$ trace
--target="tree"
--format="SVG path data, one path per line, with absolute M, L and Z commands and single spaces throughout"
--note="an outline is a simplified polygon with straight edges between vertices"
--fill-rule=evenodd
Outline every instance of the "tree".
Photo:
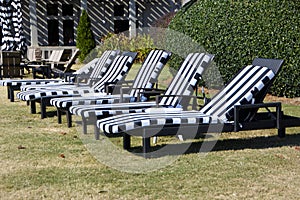
M 94 49 L 96 45 L 92 30 L 91 29 L 91 23 L 88 15 L 86 11 L 87 10 L 83 10 L 81 15 L 77 29 L 77 38 L 76 45 L 80 52 L 79 59 L 81 63 L 93 48 Z

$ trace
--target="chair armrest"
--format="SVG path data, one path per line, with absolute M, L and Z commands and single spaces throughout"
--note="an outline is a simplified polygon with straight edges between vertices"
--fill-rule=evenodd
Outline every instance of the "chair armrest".
M 139 88 L 137 89 L 142 90 L 144 91 L 139 91 L 138 97 L 140 98 L 141 95 L 143 95 L 147 97 L 151 97 L 161 95 L 166 91 L 162 89 L 150 88 Z
M 254 110 L 256 113 L 259 108 L 266 108 L 269 114 L 270 113 L 272 112 L 268 109 L 271 108 L 275 108 L 276 110 L 276 116 L 274 116 L 276 120 L 276 125 L 278 129 L 281 127 L 281 121 L 283 113 L 282 111 L 282 107 L 280 102 L 273 102 L 271 103 L 261 103 L 253 104 L 239 105 L 235 105 L 234 108 L 234 130 L 237 132 L 240 128 L 240 123 L 242 120 L 240 116 L 240 112 L 244 110 Z M 252 118 L 248 119 L 251 120 L 252 120 Z
M 77 78 L 77 74 L 71 73 L 64 73 L 63 76 L 64 74 L 64 78 L 65 82 L 75 82 L 76 78 Z
M 193 100 L 192 108 L 195 110 L 199 109 L 197 108 L 198 106 L 201 107 L 201 105 L 198 105 L 197 100 L 201 99 L 205 100 L 205 97 L 198 96 L 192 95 L 157 95 L 156 98 L 156 104 L 159 105 L 159 101 L 164 97 L 187 97 Z M 188 105 L 182 105 L 184 106 L 184 109 L 185 111 Z

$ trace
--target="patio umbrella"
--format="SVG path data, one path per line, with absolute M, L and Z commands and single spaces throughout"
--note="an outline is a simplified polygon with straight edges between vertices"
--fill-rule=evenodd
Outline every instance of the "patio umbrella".
M 0 0 L 0 15 L 1 37 L 2 35 L 1 44 L 1 50 L 6 51 L 21 51 L 24 56 L 25 51 L 26 53 L 26 48 L 25 37 L 23 33 L 22 22 L 21 0 Z

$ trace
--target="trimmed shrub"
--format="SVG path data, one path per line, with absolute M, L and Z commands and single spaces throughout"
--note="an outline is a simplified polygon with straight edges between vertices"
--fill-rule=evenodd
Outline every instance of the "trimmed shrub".
M 206 51 L 215 55 L 215 61 L 225 83 L 232 78 L 243 65 L 250 63 L 255 57 L 276 58 L 284 59 L 285 63 L 271 90 L 272 95 L 291 97 L 300 97 L 300 5 L 298 0 L 222 0 L 216 1 L 206 0 L 202 0 L 196 2 L 187 9 L 181 9 L 172 21 L 169 28 L 185 34 L 189 36 L 202 46 Z
M 151 49 L 155 49 L 154 43 L 150 36 L 148 35 L 139 35 L 132 39 L 128 38 L 125 34 L 121 33 L 122 34 L 116 34 L 110 33 L 102 39 L 102 44 L 95 49 L 88 57 L 87 59 L 91 60 L 93 58 L 102 54 L 105 50 L 118 49 L 122 51 L 127 51 L 138 52 L 138 55 L 135 61 L 136 62 L 142 62 L 146 57 L 151 50 Z
M 83 10 L 81 15 L 77 29 L 77 38 L 76 45 L 80 52 L 79 58 L 80 62 L 83 62 L 85 58 L 90 52 L 91 50 L 95 48 L 96 44 L 95 41 L 91 28 L 91 23 L 88 15 L 86 11 L 84 10 Z

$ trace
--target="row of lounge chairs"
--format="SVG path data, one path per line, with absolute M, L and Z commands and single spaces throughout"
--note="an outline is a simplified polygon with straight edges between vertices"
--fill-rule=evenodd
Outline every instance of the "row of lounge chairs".
M 36 112 L 35 105 L 38 101 L 41 105 L 41 118 L 47 117 L 46 106 L 51 105 L 57 108 L 58 123 L 62 123 L 62 113 L 66 113 L 68 126 L 72 126 L 72 115 L 77 115 L 81 117 L 83 126 L 83 132 L 87 134 L 87 125 L 92 124 L 95 128 L 95 136 L 98 140 L 101 133 L 110 136 L 122 136 L 124 149 L 129 149 L 131 136 L 142 136 L 143 157 L 155 157 L 155 151 L 151 153 L 150 142 L 151 137 L 171 135 L 180 135 L 186 138 L 197 138 L 203 134 L 218 130 L 222 132 L 276 128 L 280 137 L 284 137 L 286 127 L 300 126 L 300 118 L 284 115 L 280 103 L 263 103 L 264 98 L 283 64 L 283 60 L 257 58 L 253 60 L 252 64 L 242 68 L 230 82 L 211 99 L 203 98 L 204 105 L 197 111 L 198 96 L 193 96 L 202 75 L 212 62 L 214 56 L 206 53 L 189 53 L 171 82 L 165 91 L 157 89 L 158 78 L 161 71 L 171 56 L 170 52 L 162 50 L 152 50 L 142 64 L 133 81 L 124 81 L 126 75 L 130 69 L 137 55 L 135 52 L 105 51 L 100 58 L 95 59 L 83 67 L 83 72 L 77 74 L 76 83 L 70 83 L 65 80 L 57 83 L 51 83 L 35 85 L 34 79 L 20 85 L 21 92 L 16 94 L 19 99 L 30 102 L 32 114 Z M 84 83 L 80 82 L 87 77 L 91 77 Z M 152 95 L 156 95 L 156 102 L 151 99 Z M 264 107 L 267 111 L 260 111 Z

